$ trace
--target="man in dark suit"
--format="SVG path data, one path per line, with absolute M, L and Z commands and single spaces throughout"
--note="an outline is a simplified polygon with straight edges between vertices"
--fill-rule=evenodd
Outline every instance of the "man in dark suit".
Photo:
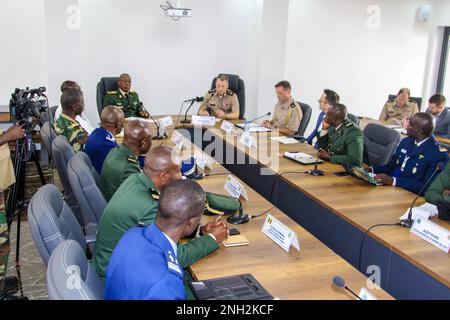
M 441 94 L 434 94 L 429 100 L 429 107 L 427 111 L 429 113 L 434 117 L 435 121 L 435 128 L 434 135 L 446 138 L 450 138 L 450 110 L 445 106 L 446 102 L 446 98 Z

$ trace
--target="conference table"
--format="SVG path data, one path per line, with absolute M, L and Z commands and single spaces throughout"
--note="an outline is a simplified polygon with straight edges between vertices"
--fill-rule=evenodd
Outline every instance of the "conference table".
M 244 182 L 240 181 L 246 188 L 249 201 L 243 201 L 243 208 L 245 213 L 253 215 L 264 214 L 260 217 L 253 219 L 247 224 L 236 226 L 228 225 L 238 229 L 249 241 L 249 246 L 226 248 L 221 244 L 220 249 L 191 266 L 190 271 L 194 279 L 199 281 L 241 274 L 252 274 L 263 286 L 267 291 L 275 297 L 284 300 L 313 300 L 317 299 L 336 300 L 351 300 L 356 298 L 344 290 L 339 290 L 332 285 L 332 278 L 337 275 L 345 279 L 348 285 L 358 293 L 363 287 L 371 293 L 378 299 L 389 300 L 394 298 L 380 288 L 370 286 L 365 276 L 294 221 L 279 209 L 275 207 Z M 288 253 L 266 236 L 261 230 L 267 214 L 271 214 L 298 235 L 300 246 L 300 252 L 292 247 Z M 213 166 L 205 178 L 198 181 L 205 191 L 227 195 L 224 186 L 227 176 L 232 173 L 215 161 Z M 187 159 L 195 154 L 203 153 L 202 149 L 185 138 L 183 150 L 177 149 L 182 159 Z M 159 145 L 165 145 L 177 148 L 170 138 L 160 141 L 154 141 L 152 147 Z M 203 224 L 218 217 L 203 216 Z
M 170 133 L 175 130 L 208 154 L 252 189 L 252 195 L 270 202 L 300 226 L 349 263 L 365 275 L 380 282 L 382 288 L 396 299 L 450 299 L 450 256 L 409 232 L 409 230 L 398 226 L 379 227 L 368 232 L 369 227 L 379 224 L 393 224 L 399 222 L 399 217 L 405 213 L 416 196 L 405 190 L 389 186 L 371 186 L 362 181 L 349 176 L 339 177 L 334 174 L 343 171 L 343 167 L 329 163 L 322 164 L 318 167 L 326 173 L 324 177 L 316 177 L 306 174 L 313 166 L 303 166 L 280 156 L 285 152 L 304 152 L 313 156 L 317 153 L 311 146 L 303 144 L 283 144 L 271 139 L 279 136 L 278 131 L 252 134 L 256 141 L 256 147 L 250 148 L 241 143 L 239 136 L 242 130 L 237 128 L 233 134 L 226 134 L 220 127 L 220 122 L 213 126 L 197 126 L 189 124 L 180 125 L 174 115 L 175 127 Z M 450 229 L 449 223 L 436 219 L 432 220 L 445 228 Z M 206 277 L 213 276 L 215 266 L 211 266 L 211 271 L 204 273 Z M 416 205 L 424 204 L 424 199 L 420 198 Z M 241 263 L 245 263 L 245 259 L 240 259 Z M 217 188 L 224 188 L 218 183 Z M 318 273 L 322 270 L 314 268 Z

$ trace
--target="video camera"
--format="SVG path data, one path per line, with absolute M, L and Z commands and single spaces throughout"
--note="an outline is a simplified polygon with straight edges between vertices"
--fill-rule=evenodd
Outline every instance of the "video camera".
M 30 89 L 27 87 L 26 89 L 22 89 L 16 88 L 10 100 L 9 106 L 11 118 L 11 120 L 16 121 L 23 126 L 23 127 L 28 133 L 35 125 L 35 119 L 40 120 L 42 112 L 48 112 L 48 101 L 47 97 L 44 93 L 47 89 L 44 87 L 40 87 L 36 89 Z

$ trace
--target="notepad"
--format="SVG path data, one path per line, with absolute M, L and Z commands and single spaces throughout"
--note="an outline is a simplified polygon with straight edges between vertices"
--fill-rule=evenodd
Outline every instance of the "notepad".
M 241 235 L 234 235 L 236 236 L 231 236 L 222 242 L 225 247 L 232 247 L 245 246 L 249 245 L 249 242 L 245 236 Z

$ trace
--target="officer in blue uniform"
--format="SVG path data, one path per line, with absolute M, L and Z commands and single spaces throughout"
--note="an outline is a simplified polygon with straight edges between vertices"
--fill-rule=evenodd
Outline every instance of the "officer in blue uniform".
M 84 152 L 88 154 L 94 168 L 100 174 L 105 160 L 110 150 L 118 146 L 115 137 L 118 134 L 122 131 L 124 124 L 124 114 L 122 110 L 114 106 L 107 106 L 102 110 L 101 117 L 101 126 L 93 131 L 89 136 L 84 149 Z
M 204 209 L 205 201 L 205 193 L 199 185 L 192 180 L 178 180 L 167 185 L 161 192 L 155 224 L 133 228 L 124 235 L 115 249 L 108 264 L 106 272 L 105 300 L 186 300 L 186 295 L 183 280 L 183 270 L 177 259 L 177 244 L 179 240 L 193 233 L 198 226 Z
M 386 165 L 372 168 L 365 164 L 361 166 L 367 171 L 371 171 L 376 174 L 377 181 L 383 184 L 397 186 L 418 194 L 437 169 L 440 163 L 447 164 L 449 158 L 447 149 L 440 147 L 432 134 L 434 130 L 434 122 L 432 116 L 426 113 L 416 113 L 410 120 L 407 129 L 407 133 L 408 137 L 402 140 L 397 149 L 391 161 Z

